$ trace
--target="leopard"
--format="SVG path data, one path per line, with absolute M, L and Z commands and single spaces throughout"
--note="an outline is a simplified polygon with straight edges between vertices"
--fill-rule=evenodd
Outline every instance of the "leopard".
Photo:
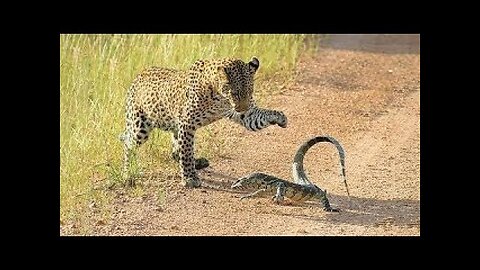
M 235 58 L 222 58 L 197 60 L 191 66 L 184 70 L 155 66 L 149 67 L 140 72 L 134 79 L 127 91 L 125 111 L 125 129 L 119 137 L 123 142 L 123 170 L 122 175 L 126 184 L 130 186 L 135 185 L 134 179 L 129 174 L 129 167 L 132 161 L 132 157 L 139 147 L 147 141 L 153 129 L 159 129 L 171 133 L 172 145 L 172 158 L 179 164 L 183 187 L 191 188 L 201 187 L 202 183 L 196 171 L 209 166 L 209 161 L 204 158 L 194 159 L 195 132 L 199 129 L 223 118 L 230 120 L 244 127 L 250 131 L 258 131 L 272 125 L 277 125 L 282 128 L 287 127 L 287 118 L 282 111 L 261 108 L 257 106 L 253 97 L 255 76 L 261 64 L 256 56 L 248 62 Z

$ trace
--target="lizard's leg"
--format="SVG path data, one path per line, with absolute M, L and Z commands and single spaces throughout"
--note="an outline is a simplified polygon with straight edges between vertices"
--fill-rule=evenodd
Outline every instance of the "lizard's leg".
M 258 195 L 259 196 L 261 196 L 265 191 L 266 193 L 267 189 L 260 189 L 256 191 L 241 197 L 240 199 L 249 198 L 253 197 Z M 257 194 L 261 194 L 259 195 Z
M 277 204 L 281 204 L 284 202 L 284 198 L 286 190 L 286 187 L 284 183 L 280 182 L 277 185 L 277 190 L 276 194 L 272 197 L 273 202 Z
M 323 210 L 329 212 L 339 212 L 339 209 L 332 208 L 329 203 L 329 201 L 327 197 L 327 191 L 326 189 L 323 193 L 323 194 L 320 199 L 321 202 L 323 206 Z

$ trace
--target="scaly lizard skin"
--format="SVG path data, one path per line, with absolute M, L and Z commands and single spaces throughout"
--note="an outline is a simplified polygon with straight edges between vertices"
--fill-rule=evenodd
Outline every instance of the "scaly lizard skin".
M 317 186 L 310 182 L 304 172 L 303 165 L 303 158 L 309 148 L 319 142 L 329 142 L 335 145 L 339 153 L 342 172 L 348 195 L 349 195 L 348 187 L 346 183 L 344 160 L 345 156 L 343 148 L 338 141 L 331 137 L 327 136 L 317 136 L 309 140 L 300 146 L 294 158 L 293 167 L 293 176 L 295 183 L 260 172 L 256 172 L 239 179 L 230 187 L 233 189 L 242 189 L 255 190 L 257 191 L 241 197 L 241 199 L 265 195 L 273 196 L 272 199 L 277 204 L 283 203 L 285 197 L 297 202 L 301 202 L 311 200 L 317 200 L 322 204 L 325 211 L 334 212 L 340 211 L 331 207 L 327 197 L 327 190 L 324 191 Z

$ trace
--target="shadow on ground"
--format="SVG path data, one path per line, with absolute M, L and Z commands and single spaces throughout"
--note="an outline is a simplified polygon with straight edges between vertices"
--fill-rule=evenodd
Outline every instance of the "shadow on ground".
M 320 217 L 316 216 L 285 214 L 291 216 L 303 219 L 307 219 L 325 223 L 325 219 L 332 223 L 366 226 L 391 225 L 404 226 L 419 226 L 420 201 L 415 200 L 401 199 L 387 200 L 368 198 L 363 198 L 351 196 L 350 200 L 347 196 L 329 194 L 329 198 L 331 202 L 332 206 L 340 208 L 341 212 L 337 214 L 333 214 Z M 308 202 L 304 205 L 318 205 L 319 209 L 321 207 L 318 203 L 312 202 Z
M 341 195 L 328 194 L 329 199 L 333 207 L 341 209 L 341 213 L 334 213 L 320 216 L 315 214 L 309 215 L 293 213 L 279 213 L 279 215 L 291 216 L 291 217 L 316 221 L 323 223 L 326 221 L 333 223 L 366 226 L 395 225 L 398 226 L 419 226 L 420 201 L 416 200 L 400 199 L 386 200 L 370 198 L 364 198 L 353 196 L 350 197 Z M 237 180 L 237 179 L 229 175 L 209 169 L 205 173 L 204 182 L 211 185 L 218 186 L 216 190 L 231 193 L 245 193 L 245 191 L 238 191 L 230 189 L 231 184 Z M 318 211 L 323 211 L 321 205 L 317 202 L 307 202 L 299 204 L 284 207 L 309 207 L 318 208 Z

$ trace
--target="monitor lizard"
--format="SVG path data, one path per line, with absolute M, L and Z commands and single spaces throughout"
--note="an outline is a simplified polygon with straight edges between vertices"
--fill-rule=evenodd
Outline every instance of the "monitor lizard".
M 247 189 L 256 191 L 241 197 L 241 199 L 257 196 L 273 195 L 272 199 L 275 203 L 280 204 L 284 202 L 284 196 L 295 202 L 301 202 L 309 200 L 318 200 L 322 204 L 325 211 L 334 212 L 338 212 L 339 210 L 331 207 L 327 195 L 327 191 L 320 188 L 311 182 L 307 177 L 303 168 L 303 159 L 308 149 L 319 142 L 328 142 L 335 145 L 339 153 L 341 169 L 345 186 L 347 191 L 348 196 L 350 196 L 346 180 L 345 167 L 345 153 L 343 148 L 339 142 L 334 138 L 329 136 L 317 136 L 310 139 L 301 145 L 296 152 L 292 166 L 292 171 L 294 183 L 262 172 L 256 172 L 240 178 L 232 184 L 231 189 Z

